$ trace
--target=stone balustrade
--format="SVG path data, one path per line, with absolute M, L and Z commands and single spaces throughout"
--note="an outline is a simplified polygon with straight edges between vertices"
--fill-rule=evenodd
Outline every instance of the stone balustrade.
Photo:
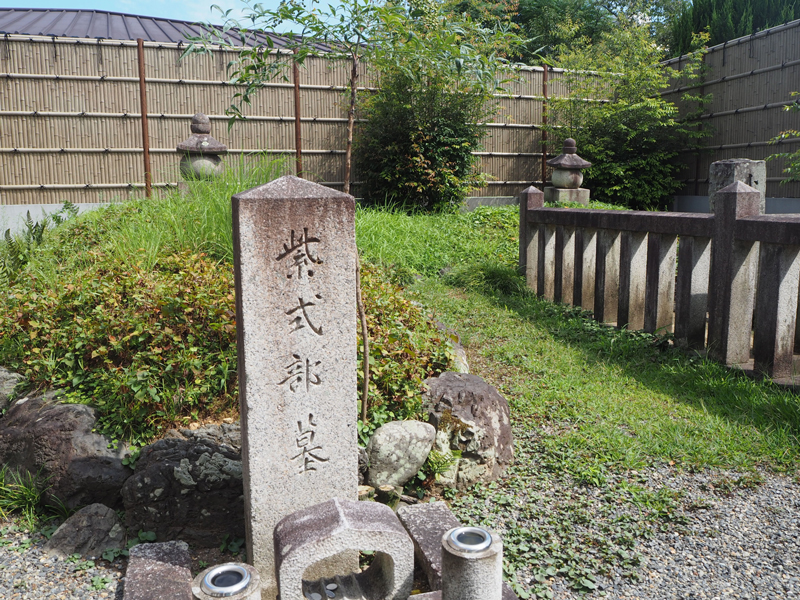
M 744 366 L 753 357 L 755 369 L 773 378 L 792 377 L 794 347 L 800 340 L 795 334 L 800 273 L 800 216 L 760 215 L 761 192 L 738 181 L 714 193 L 713 214 L 544 208 L 544 193 L 531 186 L 520 195 L 520 265 L 529 287 L 542 297 L 591 310 L 598 321 L 647 332 L 673 332 L 676 345 L 697 350 L 707 349 L 710 356 L 726 364 Z

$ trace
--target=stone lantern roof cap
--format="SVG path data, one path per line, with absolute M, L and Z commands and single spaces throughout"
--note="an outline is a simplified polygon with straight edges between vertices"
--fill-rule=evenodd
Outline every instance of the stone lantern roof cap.
M 201 113 L 197 113 L 192 117 L 191 128 L 192 133 L 191 137 L 177 145 L 177 150 L 188 153 L 214 155 L 223 154 L 227 153 L 227 147 L 209 135 L 210 131 L 210 121 L 208 117 Z
M 564 142 L 563 149 L 563 153 L 556 157 L 547 161 L 547 165 L 557 168 L 566 169 L 581 169 L 590 167 L 592 163 L 583 159 L 576 154 L 576 144 L 575 140 L 571 138 L 567 138 Z

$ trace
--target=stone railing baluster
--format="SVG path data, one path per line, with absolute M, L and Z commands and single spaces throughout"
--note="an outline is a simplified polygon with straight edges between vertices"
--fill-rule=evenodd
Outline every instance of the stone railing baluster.
M 705 346 L 706 316 L 708 305 L 708 289 L 711 247 L 711 239 L 691 236 L 681 236 L 679 241 L 678 260 L 675 300 L 675 341 L 679 347 L 702 350 Z
M 643 330 L 650 332 L 672 330 L 674 315 L 674 300 L 675 270 L 677 254 L 677 236 L 669 234 L 656 234 L 650 233 L 648 237 L 647 248 L 647 271 Z
M 773 244 L 762 242 L 760 246 L 758 293 L 756 303 L 753 350 L 755 369 L 773 378 L 793 376 L 793 351 L 798 299 L 798 279 L 800 279 L 800 246 L 792 246 Z
M 620 284 L 617 322 L 619 327 L 626 327 L 632 330 L 642 329 L 644 325 L 644 308 L 646 275 L 647 237 L 646 233 L 623 231 L 620 238 L 620 255 L 619 278 Z

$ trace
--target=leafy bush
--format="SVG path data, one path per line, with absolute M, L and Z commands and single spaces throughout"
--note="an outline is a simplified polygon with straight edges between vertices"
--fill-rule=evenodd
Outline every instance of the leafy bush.
M 125 203 L 83 215 L 45 236 L 7 293 L 0 298 L 0 363 L 21 371 L 35 387 L 63 386 L 70 401 L 93 404 L 98 410 L 98 430 L 116 439 L 126 439 L 141 446 L 168 428 L 195 419 L 217 419 L 238 413 L 234 288 L 230 246 L 225 248 L 220 232 L 230 220 L 230 201 L 223 202 L 199 191 L 203 184 L 198 181 L 193 205 L 182 209 L 178 203 L 189 204 L 181 197 Z M 363 286 L 374 376 L 370 388 L 371 424 L 415 415 L 419 407 L 419 382 L 448 368 L 450 345 L 421 309 L 410 302 L 375 266 L 363 265 Z M 168 211 L 174 208 L 198 222 L 186 226 L 207 234 L 190 240 L 177 235 Z M 136 248 L 135 240 L 145 241 L 145 233 L 160 241 L 152 246 Z M 200 221 L 213 213 L 223 224 Z M 122 234 L 129 237 L 122 252 L 118 243 Z M 190 249 L 200 247 L 214 251 L 216 256 Z M 212 202 L 219 212 L 208 209 Z
M 652 40 L 646 25 L 630 22 L 621 24 L 613 33 L 603 33 L 594 45 L 577 38 L 560 50 L 559 66 L 571 70 L 563 75 L 569 90 L 568 98 L 553 98 L 549 105 L 550 131 L 560 144 L 566 136 L 576 138 L 579 155 L 593 163 L 585 172 L 585 187 L 591 188 L 594 199 L 635 209 L 653 209 L 663 207 L 672 200 L 672 195 L 681 185 L 677 177 L 682 167 L 676 160 L 680 152 L 698 145 L 705 134 L 692 119 L 696 112 L 680 117 L 677 106 L 659 96 L 675 72 L 659 63 L 662 51 Z M 682 81 L 692 81 L 699 74 L 701 53 L 695 53 L 681 72 Z M 687 106 L 702 107 L 707 98 L 685 95 L 683 99 Z M 560 153 L 560 146 L 550 146 L 550 152 Z
M 766 160 L 783 159 L 786 161 L 783 172 L 787 177 L 780 183 L 787 183 L 793 181 L 800 181 L 800 148 L 790 152 L 778 153 L 768 156 Z M 770 143 L 775 144 L 796 138 L 800 138 L 800 131 L 791 129 L 782 132 L 771 140 Z M 795 111 L 800 112 L 800 101 L 795 100 L 790 104 L 782 108 L 786 111 Z M 792 97 L 800 96 L 800 92 L 793 92 Z
M 357 139 L 356 161 L 365 184 L 364 195 L 373 201 L 432 211 L 451 210 L 460 205 L 469 189 L 486 183 L 471 152 L 477 150 L 486 130 L 478 125 L 494 112 L 493 94 L 504 89 L 500 69 L 507 68 L 506 56 L 517 55 L 523 41 L 505 20 L 485 26 L 468 16 L 450 13 L 443 4 L 426 0 L 409 1 L 409 12 L 389 18 L 371 63 L 380 75 L 377 91 L 363 102 L 361 108 L 366 121 Z
M 419 417 L 421 405 L 421 385 L 424 380 L 447 370 L 451 364 L 453 356 L 451 341 L 446 334 L 437 329 L 434 323 L 421 307 L 407 298 L 399 286 L 390 282 L 386 274 L 373 265 L 362 265 L 361 278 L 368 330 L 370 337 L 369 352 L 370 356 L 369 421 L 359 429 L 363 441 L 375 428 L 389 421 Z M 363 383 L 361 333 L 359 329 L 358 381 L 360 390 Z
M 382 78 L 382 88 L 363 105 L 364 117 L 368 120 L 362 127 L 357 144 L 357 163 L 365 186 L 364 195 L 375 202 L 387 201 L 403 207 L 427 210 L 449 210 L 459 206 L 470 189 L 485 185 L 485 177 L 478 170 L 478 159 L 471 153 L 478 149 L 486 132 L 477 123 L 483 115 L 484 96 L 479 93 L 449 91 L 444 80 L 429 81 L 429 85 L 421 86 L 402 73 L 393 73 Z

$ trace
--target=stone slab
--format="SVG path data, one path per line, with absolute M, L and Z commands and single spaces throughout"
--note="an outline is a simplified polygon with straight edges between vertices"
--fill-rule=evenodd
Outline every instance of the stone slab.
M 123 600 L 192 600 L 192 588 L 191 562 L 187 543 L 179 541 L 161 543 L 140 544 L 131 548 L 126 574 Z
M 588 205 L 590 200 L 590 190 L 582 188 L 574 189 L 565 189 L 548 186 L 544 188 L 544 201 L 550 203 L 558 203 L 573 202 Z
M 406 506 L 399 509 L 397 513 L 398 518 L 413 540 L 416 560 L 425 574 L 432 592 L 413 596 L 414 599 L 422 599 L 437 600 L 441 598 L 442 578 L 442 536 L 451 529 L 461 526 L 460 522 L 450 510 L 445 502 L 431 502 L 421 504 Z M 517 596 L 507 583 L 503 583 L 502 600 L 517 600 Z
M 284 516 L 334 497 L 356 501 L 358 487 L 356 384 L 356 257 L 353 197 L 293 176 L 287 176 L 232 197 L 237 317 L 238 366 L 247 552 L 262 578 L 263 598 L 275 599 L 277 592 L 272 531 Z M 331 572 L 350 571 L 357 567 L 356 556 L 351 553 L 330 565 Z

